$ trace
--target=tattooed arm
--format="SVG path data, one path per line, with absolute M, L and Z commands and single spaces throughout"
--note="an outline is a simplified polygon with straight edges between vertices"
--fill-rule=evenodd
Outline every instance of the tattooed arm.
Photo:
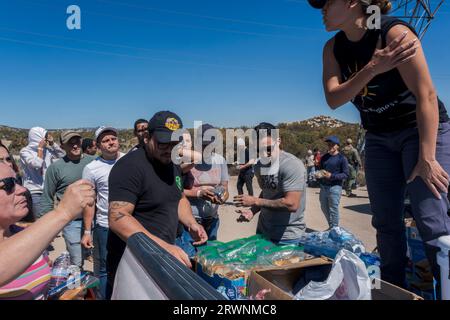
M 132 215 L 136 206 L 128 202 L 118 201 L 112 201 L 109 205 L 109 226 L 112 231 L 119 236 L 125 243 L 129 237 L 138 232 L 142 232 L 175 257 L 188 267 L 192 267 L 189 259 L 182 249 L 163 240 L 147 231 Z
M 140 232 L 144 233 L 161 246 L 164 241 L 148 232 L 132 215 L 134 211 L 135 206 L 129 202 L 117 201 L 112 201 L 109 205 L 109 226 L 111 230 L 119 236 L 122 240 L 126 242 L 129 237 L 134 234 Z
M 287 209 L 290 212 L 296 212 L 300 206 L 301 192 L 299 191 L 291 191 L 285 193 L 283 198 L 278 199 L 274 200 L 270 200 L 261 198 L 257 198 L 255 204 L 257 207 L 264 208 L 279 209 L 283 210 Z

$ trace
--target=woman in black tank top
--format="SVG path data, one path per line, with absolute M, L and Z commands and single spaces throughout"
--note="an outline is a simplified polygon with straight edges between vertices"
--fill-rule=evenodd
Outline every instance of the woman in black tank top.
M 426 59 L 415 30 L 404 21 L 386 15 L 391 7 L 389 0 L 308 0 L 313 7 L 322 9 L 323 19 L 327 31 L 340 31 L 325 44 L 323 55 L 323 84 L 327 102 L 331 108 L 335 109 L 349 102 L 353 103 L 360 113 L 363 126 L 366 130 L 366 178 L 373 216 L 373 225 L 377 230 L 377 240 L 382 261 L 381 270 L 383 279 L 401 286 L 405 284 L 406 239 L 404 233 L 403 215 L 405 192 L 409 193 L 414 216 L 423 240 L 429 244 L 436 244 L 435 240 L 450 233 L 450 219 L 447 214 L 449 207 L 447 192 L 449 185 L 450 159 L 450 123 L 444 104 L 438 98 L 429 72 Z M 372 11 L 367 14 L 370 5 L 378 6 L 380 12 L 378 25 L 371 18 Z M 427 252 L 437 278 L 439 275 L 434 253 L 430 246 Z

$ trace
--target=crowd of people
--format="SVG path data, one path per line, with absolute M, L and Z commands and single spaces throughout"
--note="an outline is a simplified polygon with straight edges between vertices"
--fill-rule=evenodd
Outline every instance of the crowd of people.
M 5 243 L 36 228 L 19 229 L 14 223 L 30 215 L 38 226 L 70 205 L 70 218 L 64 225 L 53 223 L 59 227 L 50 233 L 55 235 L 61 230 L 72 264 L 82 269 L 85 260 L 92 250 L 94 274 L 101 281 L 97 299 L 108 299 L 112 293 L 115 274 L 128 237 L 137 232 L 143 232 L 187 266 L 191 268 L 191 258 L 195 255 L 197 246 L 216 239 L 220 223 L 218 210 L 229 198 L 229 169 L 226 159 L 215 152 L 209 153 L 204 151 L 215 139 L 206 139 L 207 131 L 217 129 L 208 123 L 198 128 L 201 150 L 193 150 L 194 142 L 188 130 L 183 131 L 181 141 L 172 141 L 174 132 L 184 128 L 178 115 L 168 111 L 157 112 L 149 121 L 138 119 L 133 126 L 138 143 L 125 154 L 121 152 L 119 130 L 109 126 L 101 126 L 96 130 L 93 138 L 82 138 L 78 131 L 62 131 L 58 144 L 54 140 L 52 134 L 39 126 L 29 130 L 29 143 L 20 152 L 20 167 L 5 145 L 0 145 L 0 161 L 3 171 L 0 188 L 10 199 L 11 214 L 16 220 L 6 219 L 3 227 Z M 297 244 L 306 229 L 304 218 L 306 203 L 307 171 L 301 160 L 281 148 L 281 136 L 271 136 L 276 127 L 269 123 L 262 123 L 255 127 L 259 144 L 259 159 L 252 159 L 244 138 L 237 138 L 237 150 L 242 153 L 241 163 L 235 163 L 238 171 L 237 187 L 238 193 L 233 199 L 239 222 L 249 222 L 259 213 L 257 232 L 278 244 Z M 39 258 L 27 265 L 23 262 L 22 273 L 29 273 L 30 268 L 39 268 L 39 288 L 33 288 L 27 298 L 42 298 L 50 277 L 47 247 L 52 240 L 47 235 L 48 243 L 40 246 Z M 343 176 L 334 171 L 342 169 L 337 165 L 328 165 L 326 160 L 331 151 L 318 160 L 318 170 L 329 170 L 330 175 L 320 178 L 342 185 Z M 0 298 L 22 298 L 12 277 L 12 283 L 1 279 Z M 71 189 L 82 188 L 88 196 L 71 198 Z M 254 175 L 262 192 L 256 197 L 253 190 Z M 173 150 L 180 165 L 174 163 Z M 261 130 L 268 134 L 260 136 Z M 327 141 L 336 141 L 330 136 Z M 14 275 L 21 275 L 20 269 Z M 36 282 L 33 276 L 28 280 Z M 242 190 L 245 184 L 247 193 Z
M 238 193 L 233 199 L 241 222 L 248 222 L 259 214 L 257 232 L 278 244 L 297 244 L 306 230 L 305 218 L 307 182 L 319 180 L 321 208 L 330 228 L 339 225 L 339 205 L 343 190 L 350 198 L 358 170 L 364 169 L 380 255 L 382 280 L 405 287 L 406 243 L 403 216 L 406 189 L 410 196 L 412 211 L 436 279 L 439 275 L 434 239 L 450 234 L 449 202 L 448 197 L 450 162 L 450 123 L 445 107 L 436 94 L 422 49 L 413 28 L 404 21 L 383 15 L 380 29 L 367 29 L 365 11 L 370 4 L 379 6 L 384 15 L 391 8 L 387 0 L 330 1 L 309 0 L 313 6 L 322 10 L 327 31 L 340 31 L 323 46 L 323 78 L 325 98 L 332 110 L 351 101 L 360 112 L 363 127 L 366 131 L 364 166 L 350 139 L 341 150 L 339 137 L 330 136 L 325 139 L 329 150 L 323 155 L 319 150 L 309 151 L 304 165 L 301 160 L 281 148 L 282 137 L 272 134 L 276 126 L 265 122 L 256 126 L 259 154 L 257 159 L 251 159 L 247 150 L 243 162 L 239 164 Z M 99 127 L 93 140 L 83 140 L 78 132 L 63 131 L 58 144 L 47 130 L 37 127 L 30 129 L 27 146 L 20 151 L 20 168 L 4 144 L 0 146 L 0 299 L 35 299 L 43 297 L 50 277 L 50 265 L 46 249 L 61 230 L 73 264 L 82 268 L 86 249 L 94 249 L 94 272 L 101 282 L 100 298 L 108 299 L 113 291 L 115 273 L 129 237 L 141 231 L 189 268 L 196 247 L 216 238 L 220 222 L 218 210 L 229 198 L 229 179 L 227 163 L 223 157 L 214 153 L 207 155 L 192 150 L 192 138 L 188 132 L 182 135 L 182 141 L 172 141 L 173 133 L 184 128 L 181 118 L 168 110 L 156 113 L 149 121 L 141 119 L 135 122 L 134 131 L 139 143 L 125 155 L 120 152 L 119 131 L 111 127 Z M 213 129 L 213 125 L 205 124 L 200 128 L 202 152 L 214 141 L 204 139 L 207 131 Z M 31 213 L 36 221 L 25 229 L 17 227 L 16 223 Z M 254 196 L 252 183 L 254 175 L 261 189 L 259 196 Z M 182 164 L 174 163 L 173 152 Z M 242 192 L 245 184 L 248 194 Z

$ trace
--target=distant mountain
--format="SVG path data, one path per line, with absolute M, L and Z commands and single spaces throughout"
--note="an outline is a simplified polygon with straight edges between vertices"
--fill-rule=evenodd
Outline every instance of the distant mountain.
M 342 127 L 346 125 L 352 125 L 354 124 L 344 122 L 340 120 L 333 118 L 329 116 L 319 115 L 321 116 L 317 116 L 310 119 L 294 122 L 285 123 L 286 125 L 290 125 L 297 124 L 307 126 L 311 128 L 320 128 L 324 127 L 329 128 L 338 128 Z
M 359 124 L 347 123 L 337 119 L 327 116 L 321 115 L 306 120 L 284 123 L 279 123 L 280 132 L 284 149 L 299 157 L 304 157 L 309 149 L 319 148 L 321 150 L 326 150 L 326 145 L 323 139 L 329 135 L 337 135 L 343 141 L 348 138 L 352 138 L 356 142 L 360 133 Z M 27 145 L 28 129 L 15 128 L 7 126 L 0 125 L 0 139 L 9 144 L 12 151 L 17 154 L 21 148 Z M 126 151 L 138 142 L 134 138 L 132 129 L 120 129 L 120 139 L 122 150 Z M 96 128 L 73 128 L 69 130 L 79 131 L 83 137 L 88 137 L 93 138 Z M 58 142 L 60 133 L 65 129 L 58 129 L 56 130 L 50 130 Z
M 0 138 L 5 145 L 15 154 L 19 152 L 21 148 L 27 145 L 28 141 L 28 133 L 29 129 L 15 128 L 7 126 L 0 125 Z M 132 129 L 119 129 L 121 146 L 124 152 L 128 150 L 138 142 L 134 137 Z M 59 137 L 62 131 L 68 130 L 72 130 L 80 133 L 81 136 L 85 138 L 93 138 L 95 133 L 96 128 L 71 128 L 69 129 L 48 129 L 52 133 L 56 141 L 59 141 Z

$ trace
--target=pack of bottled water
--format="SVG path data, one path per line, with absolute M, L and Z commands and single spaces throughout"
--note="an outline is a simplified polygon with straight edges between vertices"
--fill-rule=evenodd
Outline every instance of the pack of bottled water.
M 343 228 L 339 227 L 335 227 L 327 231 L 307 233 L 302 237 L 300 243 L 303 244 L 305 252 L 316 256 L 325 256 L 334 259 L 341 249 L 345 249 L 358 255 L 366 252 L 365 248 L 362 242 L 351 233 Z

